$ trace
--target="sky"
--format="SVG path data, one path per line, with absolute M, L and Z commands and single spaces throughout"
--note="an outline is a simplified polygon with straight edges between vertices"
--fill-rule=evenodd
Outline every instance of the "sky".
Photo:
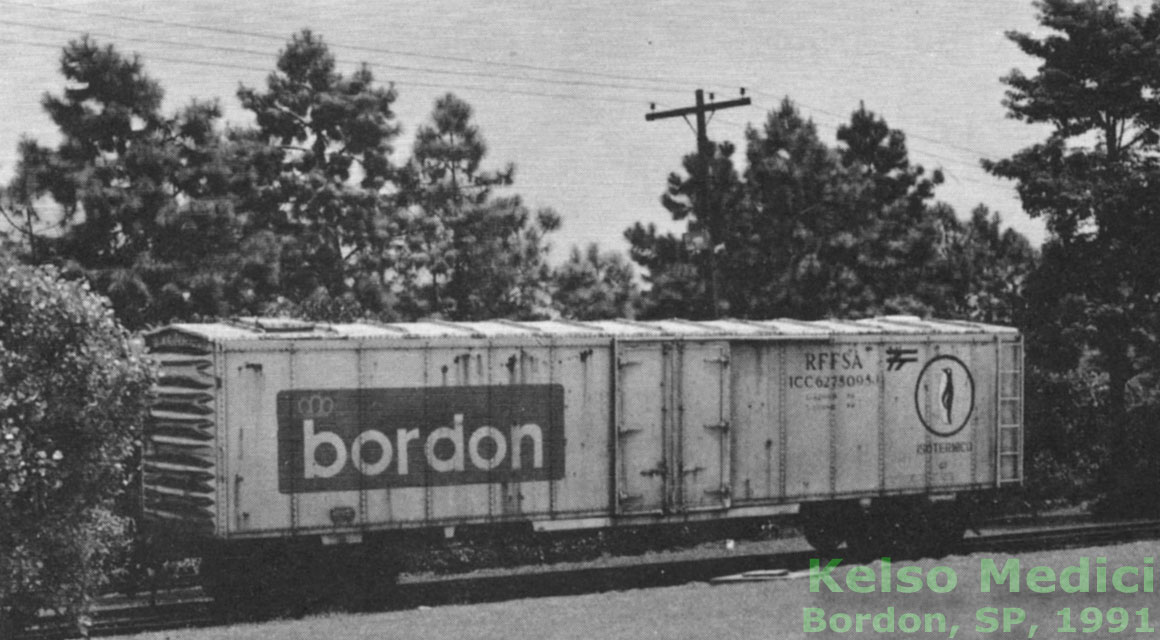
M 1003 34 L 1013 30 L 1043 35 L 1029 0 L 753 0 L 673 1 L 417 0 L 377 2 L 285 0 L 95 1 L 0 0 L 0 181 L 9 181 L 22 135 L 54 145 L 56 130 L 40 105 L 41 96 L 64 89 L 58 67 L 60 47 L 84 33 L 141 57 L 147 70 L 165 89 L 167 113 L 195 99 L 220 98 L 228 122 L 251 123 L 235 97 L 239 85 L 261 87 L 290 35 L 308 26 L 329 45 L 344 73 L 368 62 L 377 80 L 395 83 L 399 96 L 395 107 L 402 129 L 395 158 L 402 163 L 410 154 L 415 129 L 427 119 L 436 98 L 449 91 L 470 102 L 489 150 L 484 169 L 516 164 L 515 192 L 532 208 L 549 207 L 561 214 L 564 227 L 552 236 L 554 261 L 562 260 L 572 245 L 596 242 L 606 249 L 627 250 L 622 231 L 638 221 L 681 232 L 659 202 L 668 176 L 695 147 L 695 132 L 679 118 L 645 122 L 646 112 L 690 106 L 699 87 L 720 101 L 736 98 L 744 87 L 753 105 L 715 113 L 709 124 L 709 137 L 743 146 L 746 125 L 759 126 L 786 96 L 817 124 L 823 142 L 836 145 L 836 130 L 861 103 L 906 134 L 912 162 L 943 170 L 947 180 L 935 192 L 964 218 L 981 203 L 1037 245 L 1045 238 L 1044 224 L 1023 214 L 1012 183 L 991 177 L 978 166 L 981 158 L 1000 159 L 1044 138 L 1047 130 L 1006 118 L 1001 77 L 1016 67 L 1033 74 L 1037 61 L 1022 54 Z

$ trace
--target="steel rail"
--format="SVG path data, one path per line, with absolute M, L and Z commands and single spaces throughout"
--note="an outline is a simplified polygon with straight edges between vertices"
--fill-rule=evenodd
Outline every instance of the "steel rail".
M 618 590 L 653 588 L 707 581 L 726 574 L 779 569 L 798 571 L 808 568 L 810 559 L 818 557 L 816 552 L 800 551 L 779 553 L 733 554 L 704 559 L 653 561 L 610 567 L 576 568 L 528 572 L 515 570 L 494 575 L 447 576 L 404 581 L 391 603 L 378 608 L 383 611 L 452 604 L 471 604 L 537 597 L 576 595 Z M 88 633 L 93 637 L 222 625 L 239 621 L 219 610 L 197 587 L 186 587 L 133 598 L 119 596 L 102 599 Z M 1139 520 L 1101 524 L 1074 524 L 969 535 L 953 553 L 1040 551 L 1160 538 L 1160 520 Z M 46 616 L 33 628 L 17 636 L 21 640 L 56 640 L 81 636 L 76 628 L 55 616 Z M 287 610 L 247 619 L 252 622 L 286 616 Z M 312 611 L 297 611 L 290 615 L 301 615 Z

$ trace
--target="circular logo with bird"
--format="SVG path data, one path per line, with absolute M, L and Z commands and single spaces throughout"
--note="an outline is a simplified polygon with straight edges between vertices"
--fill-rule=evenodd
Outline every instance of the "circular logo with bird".
M 974 381 L 969 369 L 959 358 L 949 355 L 940 355 L 927 362 L 917 380 L 915 392 L 915 404 L 917 413 L 924 426 L 930 433 L 942 437 L 954 436 L 966 426 L 974 410 L 975 398 Z

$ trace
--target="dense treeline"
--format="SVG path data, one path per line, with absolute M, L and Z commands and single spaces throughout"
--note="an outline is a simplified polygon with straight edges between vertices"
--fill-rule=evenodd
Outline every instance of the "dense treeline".
M 942 174 L 910 164 L 903 134 L 862 106 L 838 132 L 839 145 L 828 146 L 788 99 L 761 126 L 747 131 L 747 167 L 742 175 L 734 168 L 732 143 L 713 144 L 715 157 L 703 168 L 696 153 L 685 159 L 686 176 L 672 175 L 663 205 L 709 245 L 699 250 L 688 241 L 639 224 L 625 233 L 648 285 L 642 292 L 629 260 L 597 247 L 578 248 L 555 269 L 547 263 L 548 240 L 561 218 L 550 210 L 530 211 L 513 192 L 515 168 L 485 169 L 487 148 L 468 104 L 450 93 L 437 100 L 428 121 L 417 128 L 409 158 L 399 160 L 395 88 L 377 81 L 366 66 L 344 75 L 321 38 L 304 30 L 282 50 L 264 88 L 241 87 L 237 96 L 256 124 L 248 127 L 225 124 L 219 102 L 195 100 L 171 115 L 162 114 L 163 89 L 138 60 L 86 37 L 68 44 L 61 57 L 64 92 L 46 95 L 42 104 L 63 138 L 55 149 L 23 139 L 19 163 L 3 204 L 27 263 L 57 265 L 70 277 L 84 277 L 111 300 L 121 321 L 133 329 L 173 321 L 275 313 L 333 320 L 371 317 L 385 320 L 629 316 L 846 317 L 897 311 L 1010 321 L 1018 303 L 1017 293 L 1035 257 L 1028 243 L 982 207 L 966 223 L 932 197 Z M 57 233 L 37 232 L 44 223 L 59 223 Z M 707 203 L 693 201 L 705 180 Z M 41 214 L 47 208 L 60 211 L 59 220 Z
M 58 264 L 68 274 L 86 278 L 111 299 L 121 321 L 133 329 L 173 320 L 279 313 L 327 319 L 373 316 L 391 320 L 431 316 L 459 319 L 535 316 L 546 310 L 550 283 L 545 235 L 560 225 L 554 211 L 530 211 L 517 196 L 496 196 L 494 188 L 512 185 L 514 168 L 489 173 L 481 167 L 487 150 L 466 103 L 449 94 L 436 101 L 429 122 L 418 128 L 409 161 L 394 159 L 400 126 L 392 109 L 397 91 L 378 82 L 365 66 L 347 75 L 338 71 L 326 44 L 310 31 L 302 31 L 281 52 L 264 88 L 241 87 L 237 97 L 257 122 L 252 128 L 225 125 L 218 102 L 194 101 L 169 117 L 161 112 L 162 86 L 146 74 L 142 62 L 85 37 L 67 45 L 60 66 L 68 85 L 61 95 L 46 95 L 43 104 L 64 139 L 55 150 L 24 139 L 6 207 L 24 241 L 29 262 Z M 60 233 L 37 235 L 44 203 L 52 201 L 61 210 Z
M 308 30 L 292 36 L 262 87 L 240 87 L 236 98 L 253 117 L 253 126 L 226 124 L 217 101 L 193 101 L 170 115 L 162 112 L 163 90 L 137 59 L 86 37 L 67 44 L 61 56 L 64 91 L 44 96 L 43 107 L 62 135 L 55 149 L 22 139 L 18 166 L 0 204 L 8 229 L 0 239 L 3 305 L 0 319 L 0 522 L 71 522 L 60 538 L 25 535 L 30 528 L 0 527 L 0 624 L 47 601 L 20 600 L 34 590 L 75 611 L 103 578 L 43 558 L 79 558 L 86 569 L 114 557 L 127 528 L 113 506 L 132 474 L 131 430 L 148 375 L 93 292 L 108 299 L 120 324 L 134 330 L 175 320 L 202 320 L 243 315 L 287 315 L 319 320 L 658 317 L 823 318 L 902 313 L 1017 325 L 1026 335 L 1026 498 L 1036 503 L 1096 501 L 1101 508 L 1136 512 L 1156 506 L 1160 288 L 1160 132 L 1160 9 L 1125 13 L 1108 0 L 1045 0 L 1036 3 L 1046 36 L 1010 33 L 1010 39 L 1041 64 L 1034 76 L 1010 72 L 1005 106 L 1014 118 L 1051 127 L 1047 139 L 1004 160 L 983 162 L 993 174 L 1014 181 L 1027 212 L 1046 221 L 1050 236 L 1040 253 L 981 204 L 964 219 L 934 196 L 943 175 L 910 162 L 905 134 L 861 104 L 829 143 L 789 98 L 745 133 L 744 148 L 722 140 L 685 157 L 662 191 L 661 204 L 688 232 L 668 235 L 643 222 L 626 230 L 628 256 L 596 246 L 576 247 L 555 267 L 548 262 L 549 239 L 562 220 L 553 210 L 531 211 L 515 193 L 515 167 L 488 168 L 486 145 L 468 104 L 450 93 L 438 99 L 403 154 L 393 88 L 364 67 L 341 73 L 323 40 Z M 74 423 L 41 405 L 63 383 L 78 396 L 63 408 L 85 418 Z M 79 427 L 100 440 L 89 459 L 61 444 Z M 87 474 L 99 474 L 82 501 L 55 499 Z M 90 367 L 95 376 L 79 386 L 79 367 Z
M 1019 310 L 1021 287 L 1036 263 L 1036 254 L 1025 238 L 1013 230 L 1000 230 L 999 218 L 981 205 L 963 222 L 948 205 L 933 201 L 934 189 L 943 177 L 909 161 L 904 135 L 863 106 L 837 131 L 838 146 L 824 144 L 816 128 L 787 98 L 760 128 L 751 127 L 746 134 L 746 169 L 740 174 L 733 165 L 734 146 L 729 143 L 712 144 L 712 158 L 705 163 L 697 153 L 684 158 L 684 174 L 672 174 L 662 202 L 676 220 L 687 220 L 693 235 L 658 234 L 655 225 L 637 224 L 626 232 L 633 259 L 647 269 L 648 290 L 642 311 L 644 316 L 672 316 L 822 319 L 828 317 L 859 317 L 887 313 L 908 313 L 1010 324 Z

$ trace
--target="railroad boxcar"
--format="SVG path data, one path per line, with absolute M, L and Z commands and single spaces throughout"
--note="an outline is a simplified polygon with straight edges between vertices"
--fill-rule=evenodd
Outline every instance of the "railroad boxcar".
M 544 531 L 769 517 L 797 509 L 810 542 L 828 552 L 844 543 L 867 548 L 904 534 L 942 540 L 962 536 L 965 495 L 1019 483 L 1022 478 L 1022 342 L 1017 330 L 992 325 L 889 316 L 856 321 L 656 321 L 424 322 L 400 324 L 321 324 L 275 319 L 167 326 L 146 335 L 147 347 L 162 369 L 144 447 L 144 490 L 148 523 L 194 543 L 226 567 L 281 545 L 365 546 L 389 553 L 391 536 L 418 529 L 452 537 L 458 528 L 521 525 Z

